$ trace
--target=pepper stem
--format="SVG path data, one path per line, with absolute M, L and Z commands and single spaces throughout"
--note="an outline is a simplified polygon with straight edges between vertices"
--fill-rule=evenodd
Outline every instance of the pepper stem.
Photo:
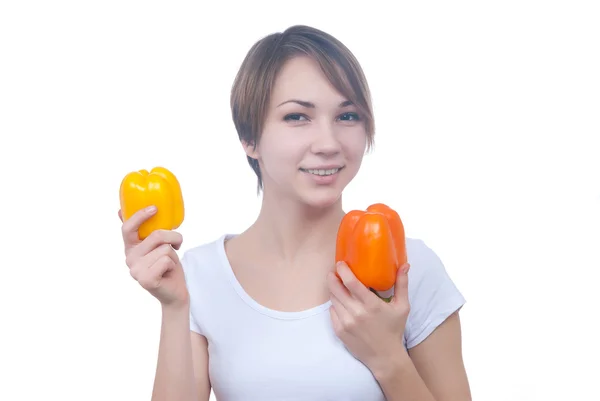
M 393 300 L 393 295 L 389 297 L 382 297 L 377 291 L 372 288 L 369 288 L 371 292 L 372 292 L 376 295 L 382 300 L 387 303 L 391 302 L 392 298 Z

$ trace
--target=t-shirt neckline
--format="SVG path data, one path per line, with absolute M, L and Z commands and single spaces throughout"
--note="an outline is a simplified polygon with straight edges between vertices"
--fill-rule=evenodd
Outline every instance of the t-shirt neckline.
M 331 301 L 329 300 L 321 304 L 304 310 L 291 312 L 271 309 L 259 303 L 247 293 L 235 275 L 232 267 L 226 254 L 225 247 L 225 242 L 230 239 L 236 236 L 236 234 L 223 234 L 218 242 L 218 250 L 222 265 L 224 266 L 226 274 L 231 284 L 238 295 L 246 304 L 258 312 L 262 314 L 273 318 L 287 320 L 294 320 L 307 318 L 321 313 L 328 309 L 331 305 Z

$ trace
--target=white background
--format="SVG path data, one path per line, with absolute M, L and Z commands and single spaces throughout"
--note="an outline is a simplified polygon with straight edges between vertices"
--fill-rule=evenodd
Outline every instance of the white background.
M 1 261 L 0 400 L 149 400 L 156 362 L 160 317 L 159 304 L 130 277 L 124 262 L 117 209 L 119 180 L 130 171 L 164 164 L 181 180 L 188 213 L 182 228 L 184 250 L 228 232 L 239 232 L 252 222 L 258 210 L 255 182 L 231 123 L 228 95 L 235 73 L 250 46 L 263 36 L 300 22 L 323 29 L 343 40 L 360 59 L 372 87 L 377 124 L 376 147 L 345 194 L 345 208 L 362 208 L 380 200 L 399 210 L 409 235 L 422 238 L 442 257 L 450 274 L 469 301 L 462 312 L 465 360 L 475 401 L 599 400 L 598 375 L 600 232 L 600 16 L 595 1 L 505 1 L 401 2 L 394 11 L 372 2 L 329 1 L 220 3 L 135 1 L 8 1 L 0 6 Z

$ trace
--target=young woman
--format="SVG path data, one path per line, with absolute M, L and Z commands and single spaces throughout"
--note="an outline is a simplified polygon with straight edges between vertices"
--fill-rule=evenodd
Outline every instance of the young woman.
M 261 211 L 253 224 L 240 234 L 224 234 L 208 244 L 199 244 L 185 252 L 180 261 L 176 252 L 183 240 L 176 231 L 157 231 L 141 242 L 136 229 L 156 212 L 155 208 L 142 209 L 122 225 L 127 264 L 133 277 L 162 304 L 162 326 L 153 400 L 208 401 L 211 387 L 219 401 L 322 400 L 391 401 L 470 400 L 470 391 L 462 359 L 460 326 L 458 312 L 465 302 L 434 252 L 418 239 L 407 238 L 408 263 L 398 271 L 393 302 L 385 303 L 357 280 L 346 264 L 334 265 L 336 233 L 343 215 L 342 192 L 359 170 L 363 156 L 373 140 L 374 125 L 368 84 L 356 59 L 342 43 L 325 32 L 305 26 L 293 26 L 284 32 L 266 36 L 251 48 L 236 77 L 231 94 L 232 118 L 263 195 Z

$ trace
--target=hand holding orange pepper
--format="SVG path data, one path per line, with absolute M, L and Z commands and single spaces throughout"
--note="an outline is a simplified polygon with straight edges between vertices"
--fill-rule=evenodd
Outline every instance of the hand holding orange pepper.
M 347 213 L 341 221 L 337 236 L 336 253 L 336 262 L 343 261 L 347 264 L 359 281 L 372 290 L 377 291 L 388 291 L 394 286 L 399 268 L 407 262 L 404 226 L 397 212 L 381 202 L 370 206 L 365 211 L 359 210 L 353 210 Z
M 180 185 L 174 174 L 164 167 L 155 167 L 150 172 L 143 170 L 127 174 L 123 179 L 120 186 L 120 202 L 122 215 L 125 222 L 137 211 L 152 205 L 157 207 L 157 213 L 142 224 L 138 231 L 139 238 L 142 240 L 149 236 L 153 231 L 160 229 L 173 230 L 179 227 L 184 219 L 184 204 Z

